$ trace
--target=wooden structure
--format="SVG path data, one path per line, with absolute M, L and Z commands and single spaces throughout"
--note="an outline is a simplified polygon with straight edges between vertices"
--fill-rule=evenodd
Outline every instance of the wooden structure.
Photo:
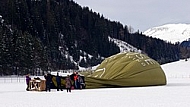
M 33 79 L 31 80 L 30 81 L 29 86 L 29 90 L 32 91 L 45 91 L 46 85 L 46 80 L 39 80 Z

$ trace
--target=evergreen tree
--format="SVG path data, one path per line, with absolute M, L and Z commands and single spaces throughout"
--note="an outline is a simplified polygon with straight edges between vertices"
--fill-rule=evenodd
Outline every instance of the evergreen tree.
M 159 39 L 148 37 L 138 32 L 134 32 L 132 27 L 127 25 L 123 26 L 120 22 L 112 21 L 108 20 L 98 13 L 94 12 L 87 7 L 82 7 L 77 4 L 71 0 L 0 0 L 0 14 L 5 19 L 3 24 L 1 24 L 0 29 L 0 66 L 1 74 L 22 74 L 29 73 L 35 74 L 36 70 L 40 68 L 45 71 L 51 70 L 68 69 L 77 69 L 79 63 L 83 67 L 93 66 L 100 63 L 103 59 L 119 52 L 120 52 L 119 47 L 108 39 L 109 36 L 113 38 L 119 39 L 125 41 L 130 44 L 140 49 L 149 56 L 157 61 L 162 64 L 163 63 L 179 60 L 182 51 L 180 52 L 181 47 L 178 45 L 167 43 Z M 92 56 L 91 59 L 88 55 L 84 55 L 85 52 Z M 82 60 L 80 59 L 83 54 L 84 58 Z

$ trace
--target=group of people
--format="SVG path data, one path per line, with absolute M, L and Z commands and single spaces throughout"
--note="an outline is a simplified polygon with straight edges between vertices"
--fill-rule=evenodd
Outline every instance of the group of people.
M 71 75 L 67 75 L 67 77 L 65 79 L 65 90 L 66 88 L 67 92 L 71 92 L 71 90 L 72 88 L 77 89 L 82 89 L 84 86 L 84 82 L 82 78 L 78 73 L 79 72 L 75 72 Z M 44 76 L 46 80 L 46 91 L 49 91 L 50 93 L 51 89 L 52 78 L 51 74 L 48 74 Z M 59 73 L 57 73 L 56 78 L 57 87 L 56 87 L 58 92 L 59 90 L 63 91 L 63 88 L 61 84 L 62 84 L 61 77 L 60 75 L 59 77 Z
M 79 72 L 75 72 L 71 75 L 67 75 L 67 77 L 65 79 L 65 90 L 66 88 L 67 92 L 71 92 L 71 89 L 83 89 L 84 87 L 84 83 L 83 78 L 77 73 Z M 50 92 L 52 87 L 51 85 L 53 81 L 52 80 L 52 75 L 50 73 L 46 73 L 48 74 L 44 75 L 45 81 L 46 79 L 46 84 L 45 91 L 49 91 Z M 62 80 L 63 79 L 60 75 L 59 77 L 59 73 L 58 72 L 55 78 L 56 78 L 57 88 L 56 86 L 58 92 L 60 90 L 63 91 Z M 27 86 L 26 90 L 29 91 L 29 83 L 31 79 L 29 75 L 30 74 L 26 75 L 26 82 Z
M 67 75 L 67 77 L 65 79 L 65 87 L 67 91 L 67 92 L 71 92 L 72 85 L 72 81 L 69 75 Z M 57 73 L 56 79 L 57 87 L 57 91 L 59 91 L 59 88 L 62 92 L 63 90 L 61 84 L 61 76 L 60 78 L 59 73 Z
M 65 79 L 65 87 L 67 91 L 67 92 L 71 92 L 71 90 L 73 87 L 74 85 L 74 89 L 82 89 L 84 85 L 84 82 L 82 78 L 78 73 L 79 72 L 75 72 L 70 76 L 71 75 L 67 75 L 67 77 Z M 44 76 L 46 80 L 46 91 L 50 91 L 51 88 L 52 78 L 50 74 L 48 74 Z M 61 90 L 62 92 L 63 90 L 63 89 L 61 85 L 61 76 L 60 78 L 59 73 L 57 73 L 56 79 L 57 87 L 57 91 Z M 73 79 L 74 83 L 72 81 Z
M 74 72 L 71 76 L 72 80 L 73 78 L 74 84 L 74 88 L 77 89 L 82 89 L 84 87 L 84 83 L 83 78 L 77 73 L 79 72 Z

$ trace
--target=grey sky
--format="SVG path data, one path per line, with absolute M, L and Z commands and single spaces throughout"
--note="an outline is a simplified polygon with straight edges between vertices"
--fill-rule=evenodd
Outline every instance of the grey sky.
M 184 23 L 189 24 L 190 22 L 190 0 L 73 0 L 76 2 L 80 5 L 83 6 L 87 6 L 94 11 L 104 15 L 104 17 L 109 19 L 113 21 L 118 21 L 122 23 L 123 25 L 132 26 L 136 32 L 137 29 L 138 30 L 142 31 L 142 32 L 148 29 L 153 27 L 158 26 L 165 24 L 176 23 Z

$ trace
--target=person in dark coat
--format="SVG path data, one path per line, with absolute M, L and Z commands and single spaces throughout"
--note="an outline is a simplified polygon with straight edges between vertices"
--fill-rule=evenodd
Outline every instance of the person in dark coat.
M 45 90 L 50 92 L 51 91 L 51 87 L 52 79 L 51 75 L 49 73 L 44 76 L 44 77 L 46 80 L 46 89 Z
M 29 84 L 31 79 L 29 75 L 30 74 L 26 75 L 26 82 L 27 86 L 26 90 L 29 91 Z
M 67 92 L 71 92 L 72 83 L 71 79 L 69 75 L 68 74 L 65 80 L 65 87 L 67 91 Z
M 63 90 L 61 87 L 61 77 L 60 77 L 58 72 L 56 77 L 57 87 L 57 91 L 59 91 L 59 88 L 62 92 Z
M 78 78 L 78 86 L 81 90 L 84 86 L 84 82 L 81 76 L 79 74 L 77 80 Z

